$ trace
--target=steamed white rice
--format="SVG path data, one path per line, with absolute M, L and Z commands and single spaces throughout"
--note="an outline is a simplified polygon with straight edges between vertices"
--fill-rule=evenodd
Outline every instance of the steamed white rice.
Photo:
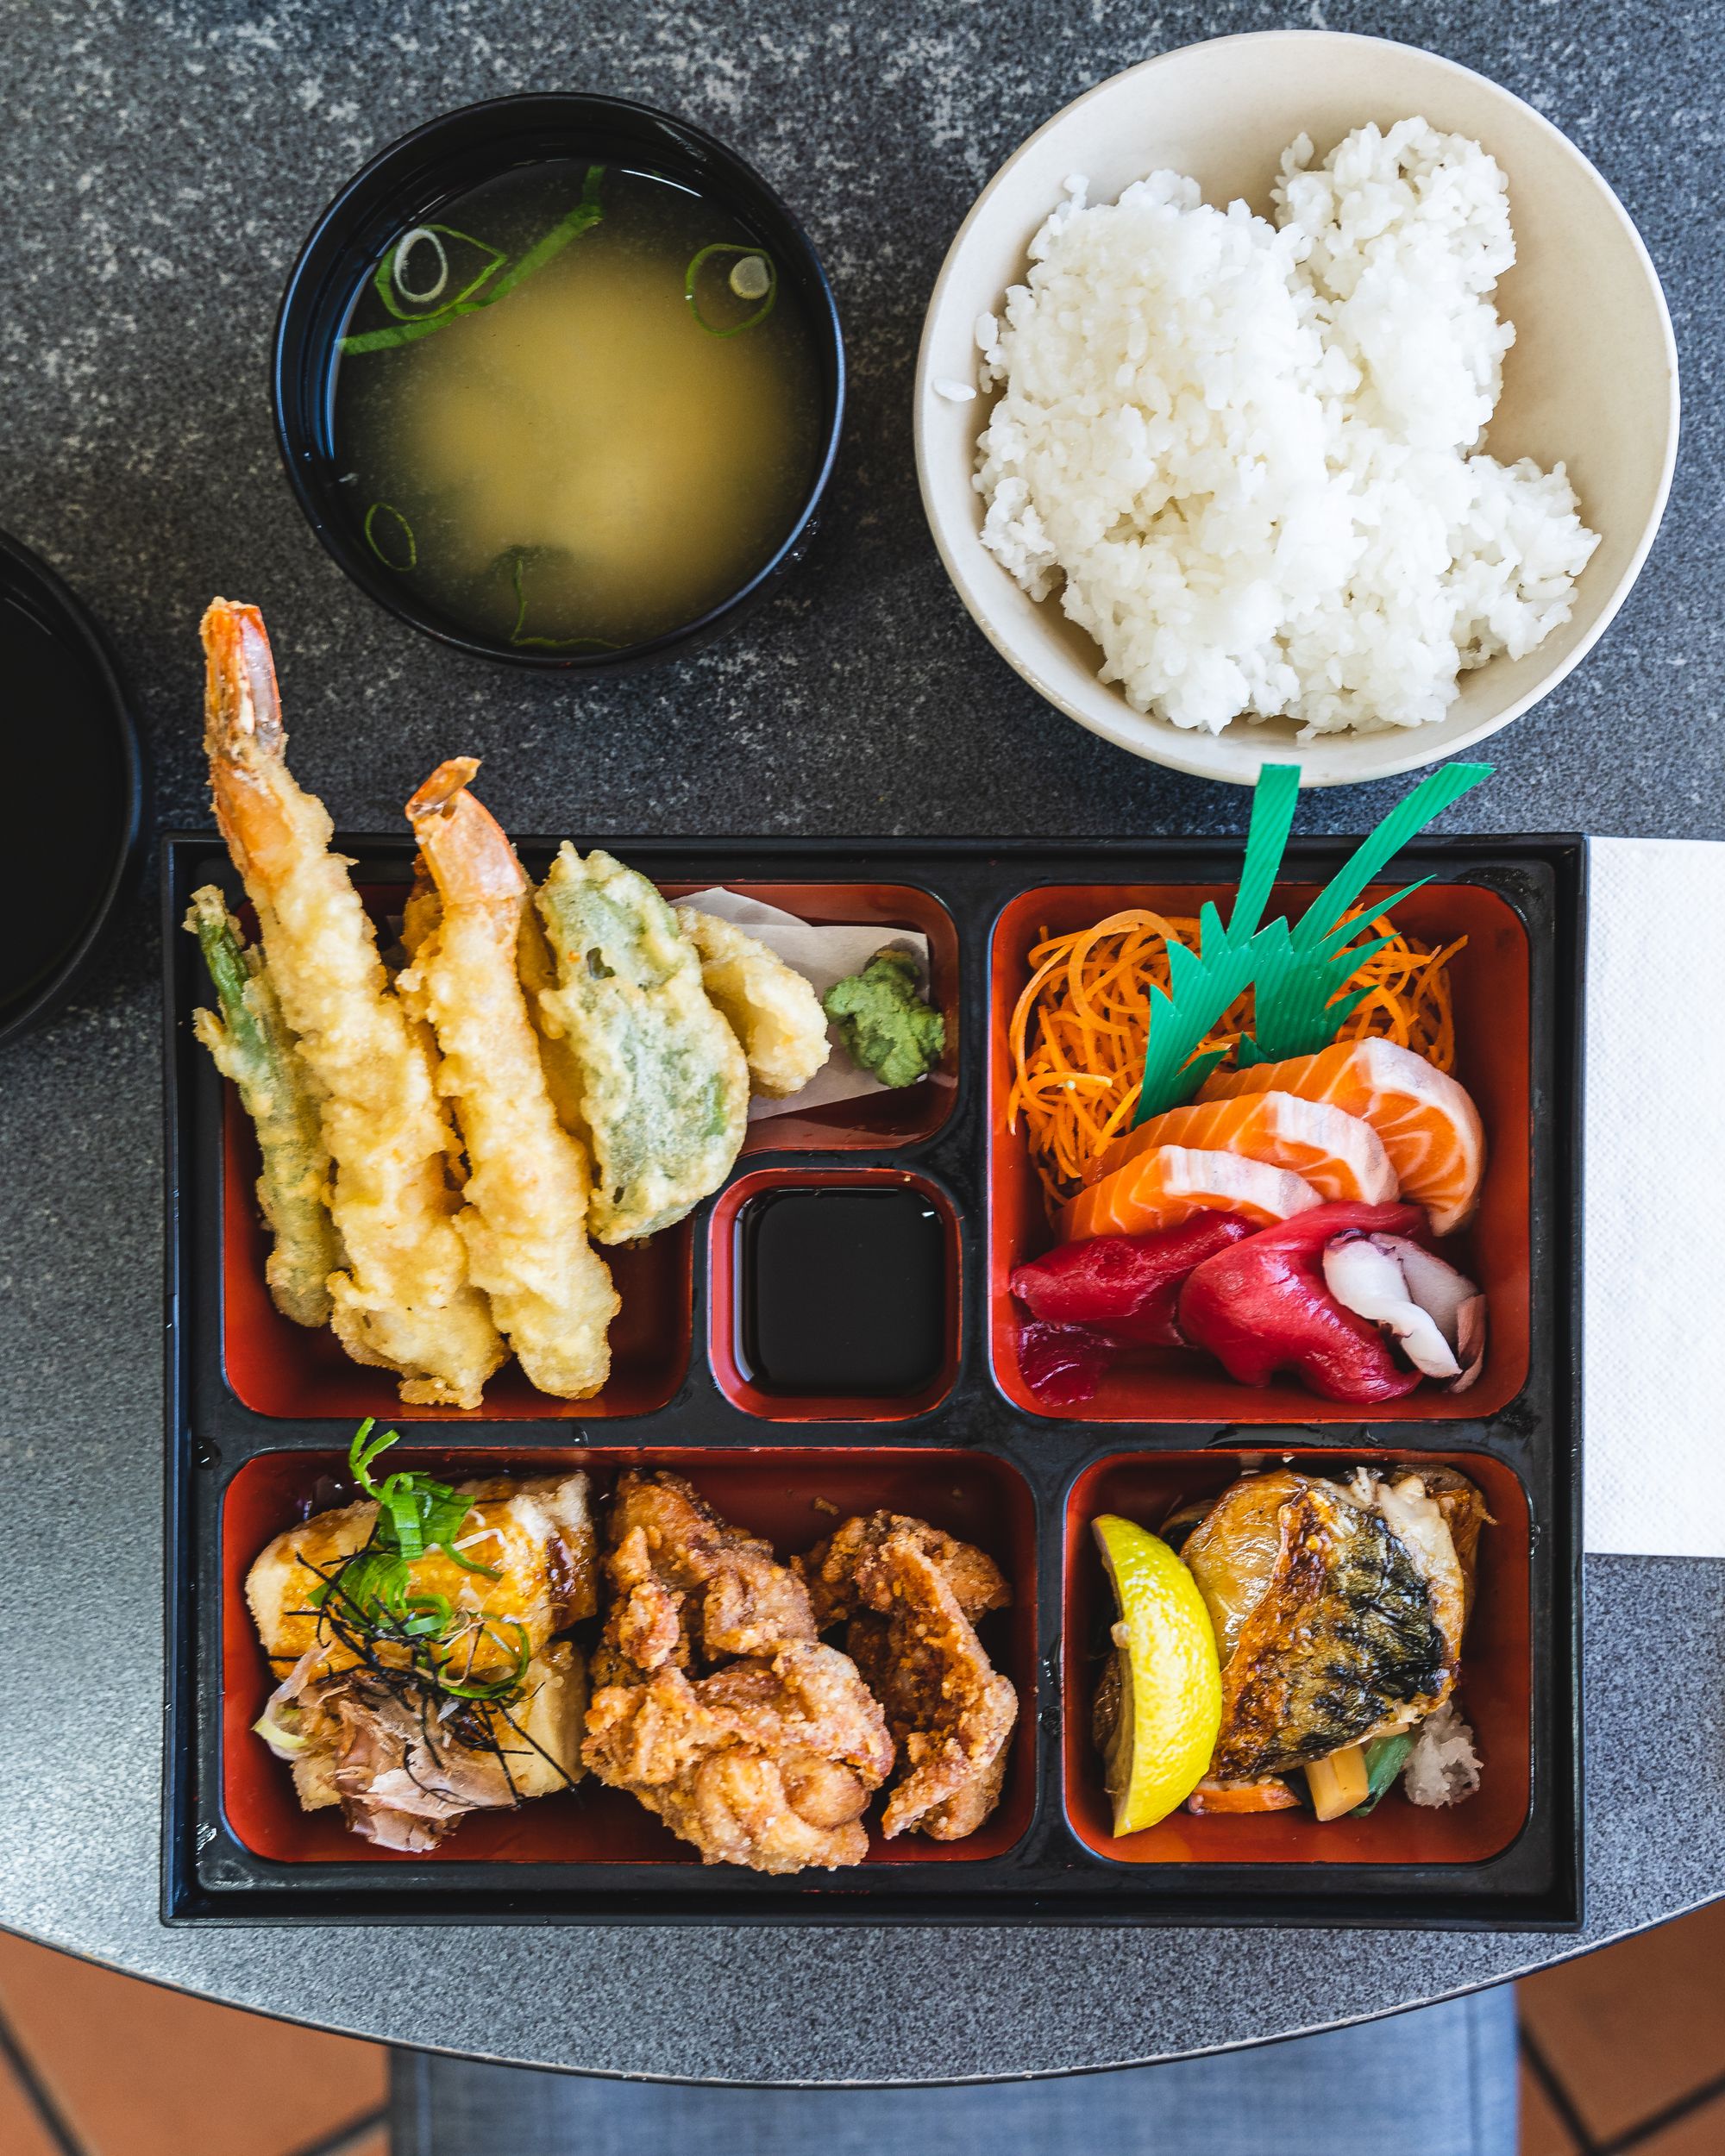
M 977 326 L 984 385 L 1002 391 L 979 442 L 976 485 L 988 503 L 983 542 L 1033 598 L 1051 594 L 1102 648 L 1102 672 L 1138 711 L 1217 733 L 1238 716 L 1292 716 L 1308 736 L 1352 728 L 1419 725 L 1444 717 L 1462 670 L 1527 652 L 1569 617 L 1572 584 L 1595 548 L 1561 463 L 1546 473 L 1527 459 L 1507 467 L 1479 450 L 1515 333 L 1492 304 L 1496 280 L 1515 259 L 1505 175 L 1478 144 L 1415 119 L 1352 134 L 1315 168 L 1304 135 L 1283 157 L 1272 226 L 1237 201 L 1223 210 L 1204 204 L 1192 179 L 1158 171 L 1112 204 L 1088 205 L 1081 179 L 1032 242 L 1030 279 Z

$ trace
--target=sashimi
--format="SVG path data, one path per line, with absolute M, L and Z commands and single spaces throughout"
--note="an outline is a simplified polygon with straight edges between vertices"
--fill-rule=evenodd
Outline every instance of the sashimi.
M 1145 1234 L 1106 1236 L 1057 1244 L 1050 1252 L 1014 1268 L 1010 1279 L 1011 1292 L 1036 1320 L 1061 1326 L 1095 1326 L 1122 1344 L 1171 1346 L 1185 1344 L 1174 1320 L 1179 1289 L 1197 1264 L 1257 1231 L 1255 1225 L 1238 1215 L 1212 1211 L 1196 1214 L 1178 1226 Z
M 1201 1089 L 1200 1103 L 1278 1092 L 1330 1105 L 1372 1125 L 1400 1182 L 1401 1195 L 1427 1208 L 1434 1233 L 1446 1234 L 1465 1222 L 1476 1205 L 1485 1161 L 1484 1135 L 1478 1112 L 1463 1086 L 1412 1051 L 1377 1037 L 1334 1045 L 1314 1055 L 1213 1075 Z
M 1134 1234 L 1175 1226 L 1204 1210 L 1239 1213 L 1258 1226 L 1270 1225 L 1321 1202 L 1320 1194 L 1308 1181 L 1288 1170 L 1232 1153 L 1165 1145 L 1148 1149 L 1098 1183 L 1080 1193 L 1060 1213 L 1056 1229 L 1063 1242 L 1108 1234 Z
M 1337 1237 L 1351 1234 L 1409 1235 L 1418 1228 L 1420 1214 L 1410 1204 L 1376 1207 L 1333 1204 L 1234 1244 L 1195 1268 L 1182 1288 L 1178 1310 L 1179 1327 L 1190 1341 L 1214 1355 L 1232 1377 L 1246 1385 L 1264 1387 L 1279 1370 L 1292 1369 L 1308 1388 L 1326 1399 L 1362 1406 L 1402 1398 L 1419 1386 L 1421 1373 L 1397 1357 L 1376 1325 L 1341 1305 L 1323 1280 L 1323 1253 Z
M 1101 1156 L 1086 1181 L 1099 1181 L 1148 1149 L 1163 1144 L 1229 1152 L 1293 1171 L 1305 1179 L 1325 1200 L 1377 1204 L 1393 1200 L 1398 1194 L 1398 1179 L 1382 1142 L 1371 1125 L 1340 1107 L 1287 1092 L 1268 1091 L 1196 1103 L 1153 1117 L 1114 1141 Z

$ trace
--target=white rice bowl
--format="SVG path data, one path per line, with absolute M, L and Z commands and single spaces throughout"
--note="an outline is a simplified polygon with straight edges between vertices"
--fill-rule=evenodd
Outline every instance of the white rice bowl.
M 1515 256 L 1505 177 L 1477 142 L 1415 119 L 1356 129 L 1317 166 L 1303 135 L 1283 156 L 1272 226 L 1237 201 L 1224 210 L 1203 204 L 1195 181 L 1163 171 L 1130 186 L 1115 204 L 1089 205 L 1079 179 L 1032 242 L 1030 278 L 977 325 L 984 385 L 1000 391 L 977 446 L 976 486 L 987 503 L 982 542 L 1033 599 L 1050 597 L 1101 647 L 1101 673 L 1137 711 L 1215 735 L 1238 718 L 1290 717 L 1302 736 L 1422 725 L 1445 718 L 1461 673 L 1501 653 L 1520 658 L 1569 617 L 1574 581 L 1596 547 L 1561 465 L 1501 464 L 1481 449 L 1515 329 L 1497 317 L 1491 294 Z

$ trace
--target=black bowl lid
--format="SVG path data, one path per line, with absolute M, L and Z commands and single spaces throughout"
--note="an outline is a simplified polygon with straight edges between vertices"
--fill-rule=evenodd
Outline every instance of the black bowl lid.
M 0 533 L 0 734 L 12 820 L 0 859 L 0 1047 L 10 1042 L 67 1000 L 119 901 L 136 856 L 141 812 L 141 769 L 138 739 L 120 680 L 97 626 L 58 575 L 24 547 Z

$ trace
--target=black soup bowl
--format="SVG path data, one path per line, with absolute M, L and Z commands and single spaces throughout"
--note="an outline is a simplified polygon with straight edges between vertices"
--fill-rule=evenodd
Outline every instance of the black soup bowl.
M 429 635 L 471 655 L 542 670 L 593 674 L 621 674 L 688 654 L 731 626 L 785 575 L 807 549 L 837 454 L 845 396 L 842 331 L 830 284 L 810 240 L 779 195 L 736 154 L 689 123 L 638 103 L 592 94 L 549 92 L 507 97 L 463 108 L 434 120 L 389 146 L 347 185 L 318 219 L 290 276 L 274 335 L 273 392 L 278 438 L 289 479 L 310 526 L 347 574 L 382 606 Z M 689 187 L 711 199 L 757 241 L 798 302 L 812 344 L 820 408 L 812 479 L 779 546 L 743 583 L 691 621 L 624 648 L 554 649 L 489 638 L 456 622 L 373 551 L 342 490 L 343 473 L 337 452 L 336 389 L 340 343 L 357 300 L 389 250 L 412 228 L 434 222 L 443 207 L 472 189 L 524 166 L 563 160 L 589 160 Z
M 52 568 L 21 543 L 0 533 L 0 745 L 3 745 L 14 826 L 0 855 L 0 912 L 8 925 L 0 943 L 0 1050 L 22 1037 L 62 1006 L 83 983 L 103 936 L 131 903 L 139 866 L 144 784 L 141 749 L 125 688 L 97 620 Z

